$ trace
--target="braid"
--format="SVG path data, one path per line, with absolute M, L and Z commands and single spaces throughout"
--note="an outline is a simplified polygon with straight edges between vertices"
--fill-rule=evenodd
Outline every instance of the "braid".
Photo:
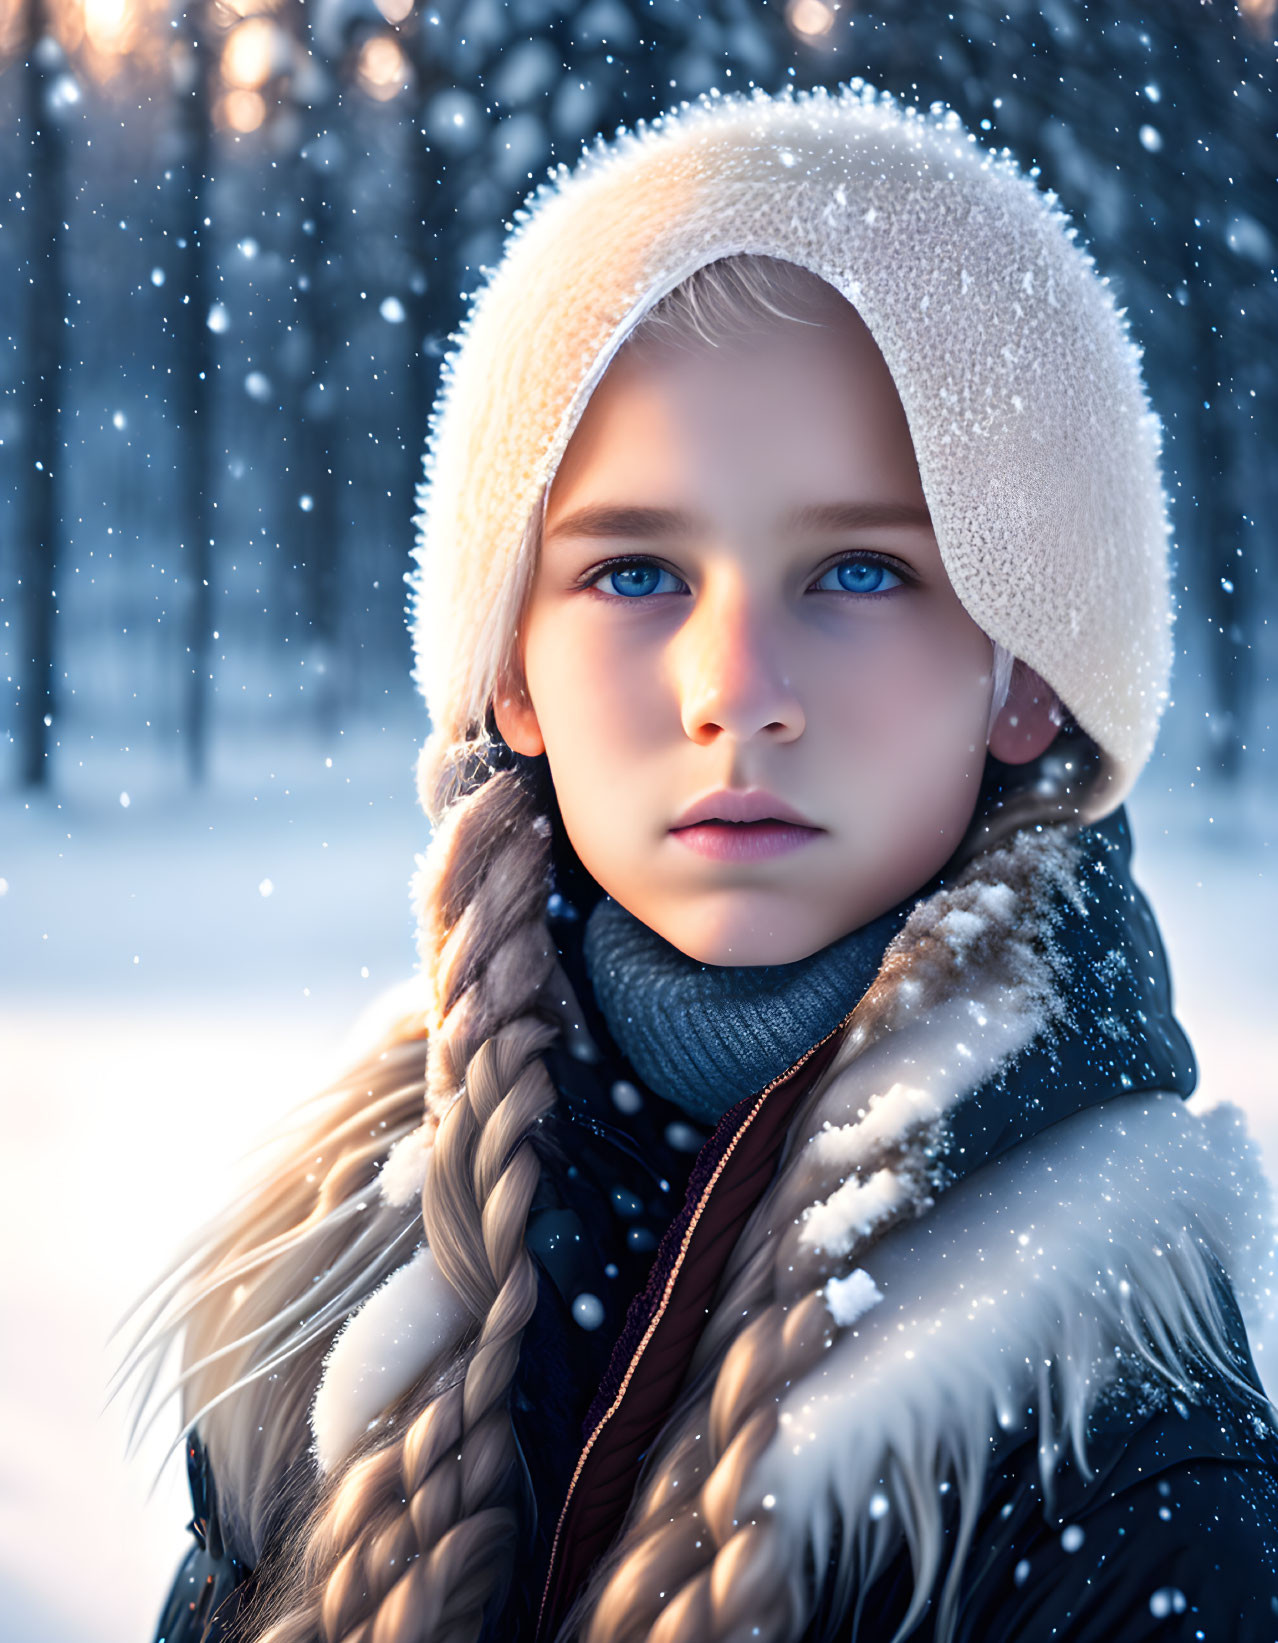
M 558 1634 L 585 1643 L 688 1643 L 787 1643 L 802 1632 L 811 1611 L 812 1592 L 765 1504 L 751 1500 L 749 1489 L 756 1463 L 775 1437 L 784 1390 L 811 1372 L 833 1339 L 834 1324 L 809 1255 L 799 1250 L 791 1223 L 798 1209 L 786 1197 L 786 1176 L 780 1175 L 753 1215 L 786 1228 L 785 1234 L 730 1259 L 690 1366 L 686 1391 L 651 1453 L 627 1522 Z M 862 1003 L 847 1054 L 854 1054 L 885 1027 L 890 991 L 881 976 Z M 790 1123 L 800 1135 L 820 1092 L 814 1089 Z
M 423 1223 L 431 1254 L 474 1318 L 473 1329 L 456 1361 L 432 1384 L 418 1387 L 390 1424 L 397 1437 L 356 1454 L 326 1492 L 294 1554 L 279 1559 L 281 1579 L 301 1594 L 268 1590 L 257 1612 L 268 1619 L 261 1643 L 473 1643 L 488 1606 L 505 1598 L 518 1532 L 518 1456 L 508 1398 L 524 1329 L 537 1303 L 537 1273 L 524 1243 L 528 1211 L 541 1171 L 530 1135 L 557 1097 L 540 1055 L 557 1031 L 536 1003 L 554 961 L 545 921 L 550 826 L 538 814 L 531 785 L 517 770 L 492 771 L 473 742 L 439 753 L 428 744 L 422 787 L 432 775 L 429 810 L 444 813 L 418 881 L 424 961 L 434 989 L 427 1099 L 438 1125 L 422 1200 Z
M 583 1643 L 678 1643 L 695 1636 L 707 1643 L 763 1639 L 779 1643 L 793 1635 L 801 1604 L 796 1575 L 765 1511 L 743 1521 L 738 1514 L 753 1467 L 776 1433 L 780 1390 L 815 1366 L 831 1335 L 831 1320 L 821 1294 L 811 1292 L 787 1306 L 773 1300 L 735 1336 L 717 1370 L 701 1378 L 684 1417 L 675 1417 L 681 1437 L 656 1459 L 613 1556 L 562 1629 L 561 1636 L 580 1635 Z

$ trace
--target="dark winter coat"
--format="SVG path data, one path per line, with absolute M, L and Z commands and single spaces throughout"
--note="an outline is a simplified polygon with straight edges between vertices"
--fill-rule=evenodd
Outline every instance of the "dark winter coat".
M 538 1309 L 526 1332 L 514 1394 L 514 1418 L 537 1516 L 507 1606 L 489 1625 L 485 1643 L 547 1643 L 593 1563 L 616 1536 L 645 1455 L 667 1416 L 741 1233 L 769 1191 L 784 1206 L 786 1175 L 799 1168 L 790 1119 L 823 1083 L 855 1075 L 847 1023 L 766 1091 L 729 1109 L 711 1136 L 637 1082 L 612 1049 L 581 966 L 580 921 L 564 906 L 552 926 L 600 1056 L 584 1060 L 556 1045 L 548 1058 L 562 1101 L 542 1128 L 543 1173 L 527 1236 L 542 1275 Z M 1173 1341 L 1187 1369 L 1176 1385 L 1129 1352 L 1109 1392 L 1087 1411 L 1089 1479 L 1065 1450 L 1045 1501 L 1033 1400 L 995 1436 L 957 1606 L 956 1643 L 1137 1643 L 1147 1639 L 1245 1643 L 1278 1639 L 1278 1429 L 1263 1398 L 1227 1263 L 1213 1243 L 1205 1262 L 1226 1362 Z M 1129 877 L 1130 837 L 1123 811 L 1078 835 L 1070 850 L 1070 881 L 1054 880 L 1049 903 L 1031 898 L 1036 924 L 1047 932 L 1054 1008 L 1026 1007 L 1035 1027 L 1010 1048 L 996 1041 L 979 1081 L 925 1132 L 925 1190 L 878 1236 L 878 1249 L 904 1248 L 905 1271 L 919 1269 L 934 1253 L 922 1233 L 945 1237 L 942 1211 L 975 1190 L 979 1201 L 1055 1170 L 1094 1141 L 1094 1123 L 1138 1131 L 1142 1112 L 1189 1096 L 1196 1078 L 1191 1051 L 1172 1013 L 1165 954 L 1149 909 Z M 197 1438 L 188 1448 L 196 1544 L 180 1570 L 157 1633 L 157 1643 L 216 1642 L 252 1579 L 221 1546 L 214 1481 Z M 905 1541 L 853 1601 L 818 1607 L 804 1643 L 888 1643 L 915 1589 Z M 972 1015 L 981 988 L 953 989 L 1001 919 L 1009 942 L 1028 913 L 981 880 L 920 934 L 955 963 L 945 983 Z M 1262 1185 L 1247 1171 L 1244 1147 L 1236 1204 L 1208 1208 L 1205 1225 L 1245 1220 Z M 875 1266 L 875 1237 L 856 1256 L 892 1299 L 891 1261 Z M 806 1510 L 799 1488 L 777 1493 L 779 1513 Z M 943 1573 L 958 1518 L 945 1501 Z M 893 1030 L 915 1063 L 926 1059 L 899 1020 Z M 933 1638 L 935 1599 L 913 1637 Z M 1234 1228 L 1239 1245 L 1254 1238 L 1260 1222 Z M 1171 1208 L 1157 1203 L 1153 1221 L 1165 1229 Z M 1108 1214 L 1099 1186 L 1092 1221 Z

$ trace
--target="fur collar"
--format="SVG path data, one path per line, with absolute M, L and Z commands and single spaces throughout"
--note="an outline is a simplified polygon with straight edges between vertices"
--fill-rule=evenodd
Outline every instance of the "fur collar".
M 956 1487 L 963 1510 L 960 1543 L 971 1533 L 988 1462 L 1002 1449 L 1036 1434 L 1045 1502 L 1051 1515 L 1054 1469 L 1070 1447 L 1087 1476 L 1086 1432 L 1092 1415 L 1120 1402 L 1137 1411 L 1164 1406 L 1170 1397 L 1198 1402 L 1204 1369 L 1232 1384 L 1245 1402 L 1255 1397 L 1233 1362 L 1213 1285 L 1214 1270 L 1227 1272 L 1252 1320 L 1267 1286 L 1270 1236 L 1266 1184 L 1239 1110 L 1226 1104 L 1203 1112 L 1171 1095 L 1122 1095 L 1064 1120 L 960 1181 L 916 1219 L 921 1178 L 882 1164 L 814 1202 L 801 1224 L 800 1246 L 826 1258 L 810 1270 L 823 1287 L 836 1334 L 817 1366 L 784 1396 L 775 1436 L 760 1458 L 737 1516 L 771 1515 L 787 1546 L 783 1564 L 798 1571 L 809 1547 L 821 1563 L 833 1543 L 839 1554 L 844 1595 L 871 1580 L 904 1534 L 912 1547 L 919 1607 L 938 1573 L 945 1492 Z M 849 1099 L 858 1080 L 846 1076 L 828 1092 Z M 817 1131 L 813 1145 L 827 1148 L 830 1131 Z

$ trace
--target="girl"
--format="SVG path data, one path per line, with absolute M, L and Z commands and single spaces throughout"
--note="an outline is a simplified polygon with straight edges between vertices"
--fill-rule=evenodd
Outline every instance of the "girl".
M 535 193 L 451 355 L 431 434 L 415 600 L 419 675 L 433 719 L 419 774 L 434 837 L 416 884 L 426 1002 L 299 1124 L 292 1156 L 202 1238 L 168 1280 L 134 1360 L 156 1370 L 178 1331 L 196 1540 L 157 1635 L 276 1643 L 714 1643 L 934 1639 L 1271 1639 L 1278 1631 L 1278 1432 L 1246 1341 L 1268 1283 L 1268 1193 L 1237 1109 L 1187 1106 L 1195 1080 L 1154 919 L 1132 881 L 1124 799 L 1149 753 L 1168 686 L 1170 613 L 1157 429 L 1121 317 L 1052 199 L 958 128 L 854 85 L 829 94 L 707 98 L 592 152 Z

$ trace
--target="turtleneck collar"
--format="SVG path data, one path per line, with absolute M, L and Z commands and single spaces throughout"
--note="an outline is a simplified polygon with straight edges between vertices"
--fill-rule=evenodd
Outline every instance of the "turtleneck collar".
M 609 897 L 601 898 L 585 924 L 584 959 L 594 996 L 614 1041 L 641 1081 L 653 1092 L 679 1105 L 694 1119 L 712 1126 L 736 1101 L 760 1091 L 786 1071 L 850 1013 L 877 974 L 886 948 L 920 897 L 917 893 L 866 925 L 803 960 L 781 965 L 715 967 L 688 957 Z

